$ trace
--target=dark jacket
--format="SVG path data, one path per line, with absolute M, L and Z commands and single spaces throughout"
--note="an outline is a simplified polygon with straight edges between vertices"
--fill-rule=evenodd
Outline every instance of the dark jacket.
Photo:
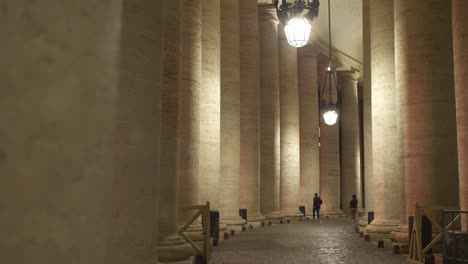
M 354 198 L 349 202 L 350 208 L 357 208 L 358 203 L 357 199 Z
M 320 209 L 322 202 L 321 198 L 319 197 L 314 197 L 313 200 L 313 207 L 316 208 Z

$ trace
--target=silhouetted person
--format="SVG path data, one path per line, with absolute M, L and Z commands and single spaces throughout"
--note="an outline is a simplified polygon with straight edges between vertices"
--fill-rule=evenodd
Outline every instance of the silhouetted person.
M 352 198 L 349 203 L 350 213 L 352 223 L 356 221 L 356 213 L 357 209 L 358 201 L 355 194 L 354 195 L 353 193 Z
M 317 214 L 317 219 L 320 219 L 320 217 L 319 213 L 322 202 L 321 198 L 319 197 L 317 193 L 314 194 L 313 203 L 313 219 L 315 219 L 315 214 Z

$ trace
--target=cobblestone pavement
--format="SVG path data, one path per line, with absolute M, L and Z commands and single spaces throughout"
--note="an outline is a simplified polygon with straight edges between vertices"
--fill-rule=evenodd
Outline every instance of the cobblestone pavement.
M 395 255 L 388 249 L 381 249 L 371 242 L 366 242 L 354 232 L 353 224 L 345 220 L 323 220 L 321 224 L 319 221 L 307 221 L 288 224 L 270 226 L 256 229 L 241 233 L 230 239 L 220 242 L 219 246 L 213 249 L 211 264 L 235 264 L 239 263 L 272 264 L 288 263 L 303 264 L 307 263 L 320 264 L 337 264 L 341 263 L 352 264 L 395 264 L 403 263 L 406 258 L 406 255 Z

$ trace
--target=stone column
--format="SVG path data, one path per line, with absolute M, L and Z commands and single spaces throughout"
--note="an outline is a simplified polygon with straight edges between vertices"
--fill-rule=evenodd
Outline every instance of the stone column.
M 162 111 L 161 126 L 161 150 L 160 165 L 159 169 L 161 177 L 159 195 L 164 199 L 160 199 L 159 208 L 159 245 L 158 249 L 159 261 L 164 262 L 168 262 L 179 261 L 187 259 L 190 255 L 194 254 L 192 248 L 177 234 L 177 219 L 178 209 L 177 202 L 178 188 L 177 184 L 178 166 L 177 160 L 178 156 L 178 126 L 181 66 L 181 24 L 182 0 L 164 0 L 165 16 L 163 62 L 161 111 Z
M 202 0 L 202 79 L 200 93 L 200 156 L 199 163 L 200 199 L 202 203 L 209 201 L 212 209 L 219 209 L 220 153 L 220 0 Z
M 279 24 L 278 31 L 279 31 L 278 46 L 279 51 L 280 95 L 280 208 L 281 212 L 285 217 L 292 218 L 296 218 L 303 215 L 299 210 L 300 186 L 300 153 L 299 122 L 299 102 L 297 52 L 296 48 L 288 44 L 284 31 L 283 24 Z
M 252 225 L 259 225 L 265 218 L 260 212 L 260 106 L 260 73 L 259 62 L 260 58 L 259 43 L 258 8 L 258 2 L 249 0 L 239 0 L 240 16 L 240 123 L 240 208 L 247 208 L 248 222 Z
M 317 58 L 317 52 L 311 46 L 298 49 L 298 74 L 299 96 L 300 140 L 300 199 L 301 205 L 306 205 L 306 214 L 311 216 L 313 207 L 313 199 L 314 193 L 320 193 L 320 177 L 319 154 L 319 111 Z
M 276 11 L 272 5 L 259 5 L 259 12 L 260 52 L 260 92 L 261 104 L 260 108 L 261 114 L 260 137 L 261 159 L 260 171 L 261 175 L 260 182 L 260 210 L 267 219 L 272 220 L 282 219 L 284 217 L 279 213 L 280 207 L 279 199 L 280 185 L 280 138 L 279 93 L 279 77 L 278 54 L 278 25 L 279 21 L 276 15 Z
M 468 51 L 466 48 L 468 45 L 468 32 L 467 28 L 468 22 L 468 16 L 467 12 L 468 8 L 468 2 L 461 0 L 452 0 L 453 30 L 453 38 L 455 74 L 455 85 L 457 120 L 458 150 L 459 172 L 460 207 L 461 210 L 468 210 L 468 126 L 468 55 Z M 465 223 L 464 228 L 468 230 L 468 220 L 464 219 Z
M 341 116 L 341 137 L 342 143 L 341 152 L 341 168 L 343 197 L 342 198 L 342 205 L 343 211 L 349 213 L 349 201 L 354 193 L 359 201 L 358 208 L 362 208 L 360 170 L 360 157 L 359 116 L 357 84 L 358 73 L 353 71 L 340 71 L 338 73 L 341 84 L 341 97 L 342 101 Z
M 340 208 L 340 172 L 339 149 L 339 125 L 338 123 L 332 126 L 326 125 L 323 119 L 322 113 L 320 112 L 319 122 L 320 126 L 319 135 L 320 149 L 319 147 L 320 175 L 320 191 L 323 202 L 321 210 L 321 215 L 324 217 L 338 217 L 344 213 Z M 319 62 L 318 66 L 319 86 L 322 89 L 325 76 L 325 68 L 329 65 Z M 328 98 L 326 94 L 324 98 Z
M 227 225 L 229 230 L 234 231 L 242 231 L 246 221 L 239 216 L 239 198 L 240 170 L 240 56 L 239 43 L 240 39 L 239 22 L 239 0 L 222 0 L 221 4 L 221 45 L 221 156 L 220 160 L 221 166 L 221 186 L 222 192 L 220 196 L 220 216 L 223 222 Z
M 374 211 L 374 193 L 372 165 L 372 133 L 371 88 L 371 43 L 370 30 L 371 26 L 370 19 L 370 0 L 363 0 L 363 69 L 363 118 L 364 150 L 364 160 L 362 166 L 364 169 L 364 197 L 366 214 L 359 220 L 360 232 L 364 232 L 365 228 L 368 223 L 368 212 Z
M 370 235 L 372 240 L 387 237 L 399 224 L 400 209 L 402 204 L 400 198 L 401 182 L 401 171 L 399 159 L 399 142 L 400 138 L 397 132 L 397 118 L 399 114 L 396 107 L 395 65 L 393 0 L 375 0 L 370 3 L 371 27 L 372 105 L 372 133 L 374 187 L 375 192 L 374 200 L 377 205 L 373 222 L 365 229 Z
M 2 212 L 0 216 L 0 255 L 5 263 L 151 263 L 153 256 L 153 238 L 158 236 L 157 215 L 159 180 L 158 163 L 159 157 L 161 57 L 163 14 L 158 4 L 151 1 L 142 1 L 130 8 L 125 1 L 96 2 L 92 5 L 78 1 L 71 5 L 62 1 L 35 2 L 3 1 L 0 16 L 0 30 L 9 36 L 0 42 L 0 83 L 2 94 L 0 98 L 2 142 L 0 153 L 0 197 Z M 141 51 L 149 60 L 140 60 L 134 49 Z M 143 40 L 134 37 L 136 32 L 145 36 Z
M 201 0 L 182 0 L 182 30 L 181 85 L 179 111 L 179 145 L 178 162 L 179 166 L 178 177 L 178 205 L 193 205 L 199 203 L 198 190 L 199 186 L 198 177 L 200 118 L 199 120 L 200 109 L 201 57 Z M 181 225 L 191 218 L 192 212 L 185 212 L 179 211 L 178 224 Z
M 400 101 L 402 116 L 401 122 L 404 135 L 404 162 L 406 205 L 407 216 L 414 214 L 414 202 L 424 205 L 445 208 L 455 208 L 459 206 L 458 177 L 457 152 L 454 83 L 453 69 L 451 3 L 442 0 L 424 1 L 409 1 L 395 0 L 395 30 L 396 86 L 401 89 Z M 432 15 L 437 9 L 437 16 Z

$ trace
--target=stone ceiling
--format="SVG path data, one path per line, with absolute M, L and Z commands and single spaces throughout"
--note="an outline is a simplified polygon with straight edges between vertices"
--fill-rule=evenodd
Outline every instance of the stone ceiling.
M 362 0 L 331 0 L 332 24 L 332 45 L 334 49 L 333 54 L 341 61 L 349 66 L 362 70 L 362 60 L 363 48 L 362 41 L 363 37 L 362 30 Z M 328 47 L 328 0 L 320 0 L 320 5 L 319 16 L 313 24 L 311 38 L 311 42 L 316 45 L 322 50 Z M 266 0 L 258 0 L 259 4 L 267 4 L 273 2 Z

